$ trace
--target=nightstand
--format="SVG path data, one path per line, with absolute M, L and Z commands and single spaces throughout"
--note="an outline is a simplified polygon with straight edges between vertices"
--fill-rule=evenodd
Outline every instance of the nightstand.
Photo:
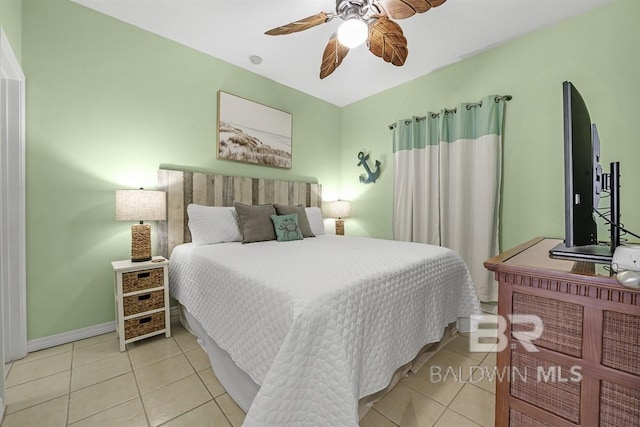
M 113 261 L 112 265 L 115 276 L 115 296 L 116 334 L 119 339 L 120 351 L 125 351 L 126 344 L 163 333 L 167 337 L 171 337 L 170 324 L 170 313 L 168 283 L 168 265 L 169 261 L 162 257 L 154 257 L 151 261 L 141 262 L 133 262 L 129 260 Z

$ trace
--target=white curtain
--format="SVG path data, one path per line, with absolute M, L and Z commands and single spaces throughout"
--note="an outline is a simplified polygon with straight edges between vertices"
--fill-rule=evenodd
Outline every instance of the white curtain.
M 493 95 L 484 98 L 481 102 L 461 104 L 454 110 L 442 110 L 439 114 L 428 113 L 426 117 L 417 117 L 397 122 L 393 130 L 394 164 L 394 239 L 440 245 L 453 249 L 463 258 L 469 269 L 480 298 L 484 302 L 497 301 L 497 286 L 491 273 L 484 268 L 483 261 L 499 253 L 499 213 L 501 178 L 503 120 L 505 100 L 501 97 Z

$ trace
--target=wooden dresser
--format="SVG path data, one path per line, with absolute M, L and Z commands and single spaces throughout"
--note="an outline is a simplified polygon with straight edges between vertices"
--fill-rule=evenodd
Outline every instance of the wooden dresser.
M 506 372 L 505 378 L 497 384 L 495 426 L 640 426 L 640 291 L 623 288 L 602 264 L 553 259 L 548 256 L 549 249 L 562 241 L 554 239 L 537 238 L 484 262 L 485 267 L 494 272 L 499 284 L 498 314 L 506 321 L 505 338 L 507 345 L 497 355 L 497 372 Z M 543 328 L 538 328 L 514 315 L 534 315 L 540 318 Z M 538 351 L 528 351 L 523 343 L 535 336 L 540 336 L 531 342 Z

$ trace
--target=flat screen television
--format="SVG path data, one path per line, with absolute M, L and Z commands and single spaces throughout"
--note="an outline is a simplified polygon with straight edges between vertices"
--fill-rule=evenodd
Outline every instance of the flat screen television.
M 596 125 L 592 123 L 586 104 L 578 90 L 571 82 L 565 81 L 563 85 L 564 162 L 565 234 L 564 243 L 551 249 L 550 254 L 555 257 L 583 260 L 605 263 L 610 263 L 615 248 L 620 244 L 619 183 L 619 163 L 615 162 L 610 164 L 610 173 L 603 173 L 600 163 L 600 142 Z M 609 242 L 598 241 L 597 224 L 595 215 L 599 207 L 601 191 L 608 191 L 610 198 L 610 215 L 608 221 L 611 227 L 611 233 Z

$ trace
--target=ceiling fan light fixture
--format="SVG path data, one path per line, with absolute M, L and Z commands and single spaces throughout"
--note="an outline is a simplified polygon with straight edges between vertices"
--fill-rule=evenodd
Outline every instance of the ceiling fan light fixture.
M 408 54 L 407 41 L 399 24 L 395 20 L 408 18 L 416 14 L 423 13 L 433 8 L 443 4 L 448 0 L 335 0 L 336 4 L 335 13 L 329 12 L 322 12 L 269 30 L 264 33 L 272 36 L 289 34 L 303 31 L 329 22 L 338 17 L 343 21 L 336 32 L 331 35 L 323 52 L 319 78 L 323 79 L 332 74 L 341 63 L 350 50 L 366 42 L 368 50 L 374 55 L 381 58 L 386 62 L 398 66 L 404 65 Z
M 343 22 L 338 29 L 337 34 L 338 40 L 342 45 L 351 49 L 363 44 L 367 40 L 368 34 L 368 24 L 358 17 L 352 17 Z

